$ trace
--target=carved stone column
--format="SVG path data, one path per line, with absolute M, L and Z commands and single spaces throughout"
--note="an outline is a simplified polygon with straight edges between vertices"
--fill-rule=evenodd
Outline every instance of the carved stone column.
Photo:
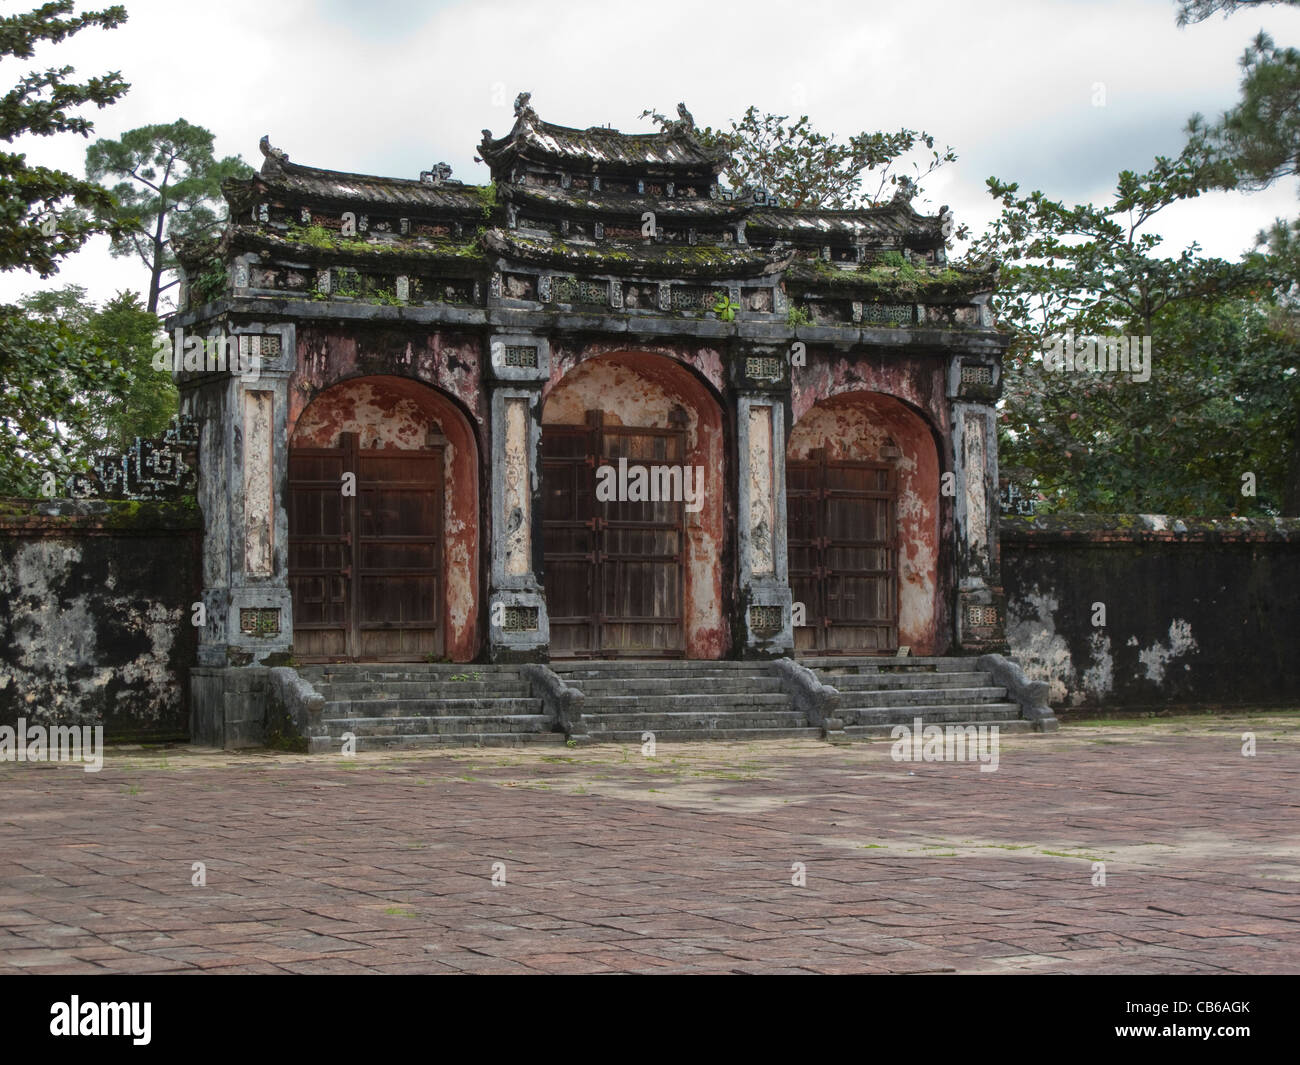
M 491 575 L 488 616 L 488 653 L 491 661 L 521 661 L 546 660 L 549 648 L 549 623 L 540 575 L 543 554 L 540 462 L 542 385 L 549 377 L 549 344 L 543 336 L 500 334 L 491 339 L 488 369 L 491 379 Z
M 955 562 L 957 570 L 956 643 L 960 651 L 977 652 L 1005 651 L 1007 647 L 1005 599 L 1001 585 L 998 540 L 998 475 L 996 401 L 1000 388 L 1000 366 L 995 361 L 956 356 L 949 366 L 948 391 L 952 416 L 952 453 L 954 521 L 956 545 Z
M 792 606 L 788 577 L 785 484 L 786 429 L 789 409 L 789 362 L 783 349 L 751 349 L 737 351 L 732 357 L 732 380 L 736 395 L 737 469 L 738 476 L 736 524 L 739 595 L 738 641 L 742 655 L 760 657 L 790 654 L 793 649 Z
M 229 326 L 224 343 L 216 330 L 204 335 L 206 351 L 185 356 L 191 368 L 201 358 L 202 369 L 183 369 L 176 375 L 185 408 L 200 421 L 198 496 L 204 524 L 202 590 L 206 621 L 199 634 L 199 665 L 212 666 L 261 664 L 291 651 L 293 639 L 291 603 L 288 584 L 287 443 L 288 378 L 295 364 L 295 327 L 291 324 L 250 322 Z

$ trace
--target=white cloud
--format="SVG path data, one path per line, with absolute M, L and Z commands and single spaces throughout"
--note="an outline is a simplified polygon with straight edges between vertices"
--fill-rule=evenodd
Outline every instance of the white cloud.
M 1170 0 L 1012 0 L 984 6 L 953 0 L 906 3 L 754 0 L 743 4 L 575 0 L 549 5 L 513 0 L 430 3 L 413 0 L 226 0 L 222 5 L 129 0 L 129 23 L 111 32 L 90 29 L 24 63 L 6 60 L 0 80 L 6 88 L 26 68 L 71 62 L 82 77 L 118 68 L 133 87 L 121 103 L 94 114 L 99 137 L 182 117 L 214 131 L 219 154 L 238 154 L 258 166 L 257 141 L 264 132 L 296 161 L 334 169 L 410 177 L 444 159 L 462 180 L 486 180 L 486 170 L 472 161 L 482 127 L 505 133 L 515 93 L 527 88 L 544 119 L 577 127 L 608 123 L 623 129 L 650 128 L 636 118 L 646 106 L 669 112 L 684 99 L 700 123 L 719 125 L 754 103 L 762 110 L 810 114 L 819 128 L 844 136 L 863 129 L 923 128 L 957 149 L 961 160 L 927 187 L 931 206 L 947 203 L 975 230 L 995 214 L 983 180 L 992 174 L 1070 201 L 1105 197 L 1120 168 L 1144 169 L 1154 154 L 1177 152 L 1189 113 L 1222 111 L 1237 99 L 1239 53 L 1262 24 L 1281 42 L 1300 42 L 1300 11 L 1264 8 L 1178 30 Z M 1172 248 L 1197 240 L 1209 253 L 1235 257 L 1273 217 L 1298 213 L 1294 182 L 1253 196 L 1221 193 L 1172 209 L 1160 221 Z M 47 282 L 23 274 L 0 275 L 0 300 L 49 284 L 82 283 L 96 300 L 145 283 L 142 268 L 113 258 L 97 240 Z M 66 135 L 20 144 L 33 160 L 81 173 L 86 143 Z M 1092 106 L 1096 82 L 1105 83 L 1106 106 Z

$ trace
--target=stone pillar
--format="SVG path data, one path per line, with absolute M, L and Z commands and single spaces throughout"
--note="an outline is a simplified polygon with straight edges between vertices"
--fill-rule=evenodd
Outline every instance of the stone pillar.
M 736 552 L 738 571 L 738 644 L 744 657 L 784 656 L 793 652 L 792 599 L 788 581 L 785 482 L 786 435 L 789 406 L 789 362 L 784 350 L 746 349 L 732 357 L 732 380 L 736 398 L 737 468 Z
M 220 334 L 213 330 L 207 352 L 192 357 L 204 360 L 204 369 L 184 369 L 176 375 L 185 407 L 200 420 L 199 499 L 204 525 L 202 589 L 207 622 L 199 634 L 199 665 L 209 666 L 273 664 L 291 651 L 293 639 L 291 602 L 288 585 L 287 456 L 288 379 L 295 364 L 295 327 L 291 324 L 250 322 L 230 326 L 222 359 Z
M 996 403 L 1000 387 L 1000 366 L 995 360 L 955 356 L 949 366 L 948 391 L 953 428 L 950 454 L 954 510 L 956 583 L 955 638 L 959 651 L 985 653 L 1007 649 L 1005 599 L 1001 585 L 998 543 L 998 520 L 999 516 Z
M 549 376 L 550 346 L 544 336 L 501 334 L 491 338 L 487 370 L 491 380 L 491 572 L 488 614 L 488 645 L 490 661 L 545 661 L 549 648 L 549 623 L 540 575 L 543 556 L 540 461 L 541 425 L 541 389 Z
M 173 318 L 173 338 L 182 340 L 181 366 L 173 373 L 182 395 L 182 409 L 196 418 L 200 428 L 198 498 L 203 521 L 202 592 L 205 619 L 198 636 L 198 664 L 190 670 L 191 740 L 235 749 L 262 744 L 267 666 L 283 665 L 290 657 L 293 643 L 292 605 L 288 584 L 287 455 L 288 381 L 296 363 L 296 330 L 292 324 L 247 321 L 216 328 L 207 323 L 177 326 L 189 316 Z

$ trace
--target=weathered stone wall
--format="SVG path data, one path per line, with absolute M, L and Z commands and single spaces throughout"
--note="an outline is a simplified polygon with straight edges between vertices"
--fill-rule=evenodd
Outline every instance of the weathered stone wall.
M 121 501 L 0 501 L 0 724 L 12 724 L 21 716 L 30 723 L 103 724 L 107 738 L 186 738 L 189 730 L 186 672 L 194 660 L 197 640 L 190 607 L 200 598 L 200 517 L 194 503 L 145 503 Z
M 1300 704 L 1300 519 L 1228 519 L 1212 521 L 1151 516 L 1058 515 L 1038 518 L 1003 518 L 1000 528 L 1011 652 L 1031 678 L 1049 682 L 1052 706 L 1061 711 L 1084 707 L 1155 708 L 1194 704 Z

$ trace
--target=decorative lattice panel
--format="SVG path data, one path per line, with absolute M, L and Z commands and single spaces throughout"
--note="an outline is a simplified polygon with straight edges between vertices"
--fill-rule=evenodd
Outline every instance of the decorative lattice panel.
M 553 294 L 555 302 L 571 304 L 590 304 L 603 305 L 608 302 L 609 293 L 607 283 L 586 281 L 570 277 L 554 278 Z
M 752 379 L 764 379 L 775 380 L 781 378 L 782 368 L 781 360 L 775 357 L 765 356 L 755 356 L 746 358 L 745 367 L 745 374 Z
M 505 347 L 505 366 L 538 368 L 538 350 L 537 346 L 511 345 Z
M 242 634 L 262 637 L 277 635 L 281 632 L 280 608 L 240 608 L 240 630 Z
M 881 304 L 865 303 L 863 307 L 862 318 L 865 323 L 911 324 L 914 319 L 914 306 L 910 304 Z
M 503 626 L 504 631 L 537 631 L 539 627 L 539 608 L 524 606 L 507 606 L 504 611 Z

